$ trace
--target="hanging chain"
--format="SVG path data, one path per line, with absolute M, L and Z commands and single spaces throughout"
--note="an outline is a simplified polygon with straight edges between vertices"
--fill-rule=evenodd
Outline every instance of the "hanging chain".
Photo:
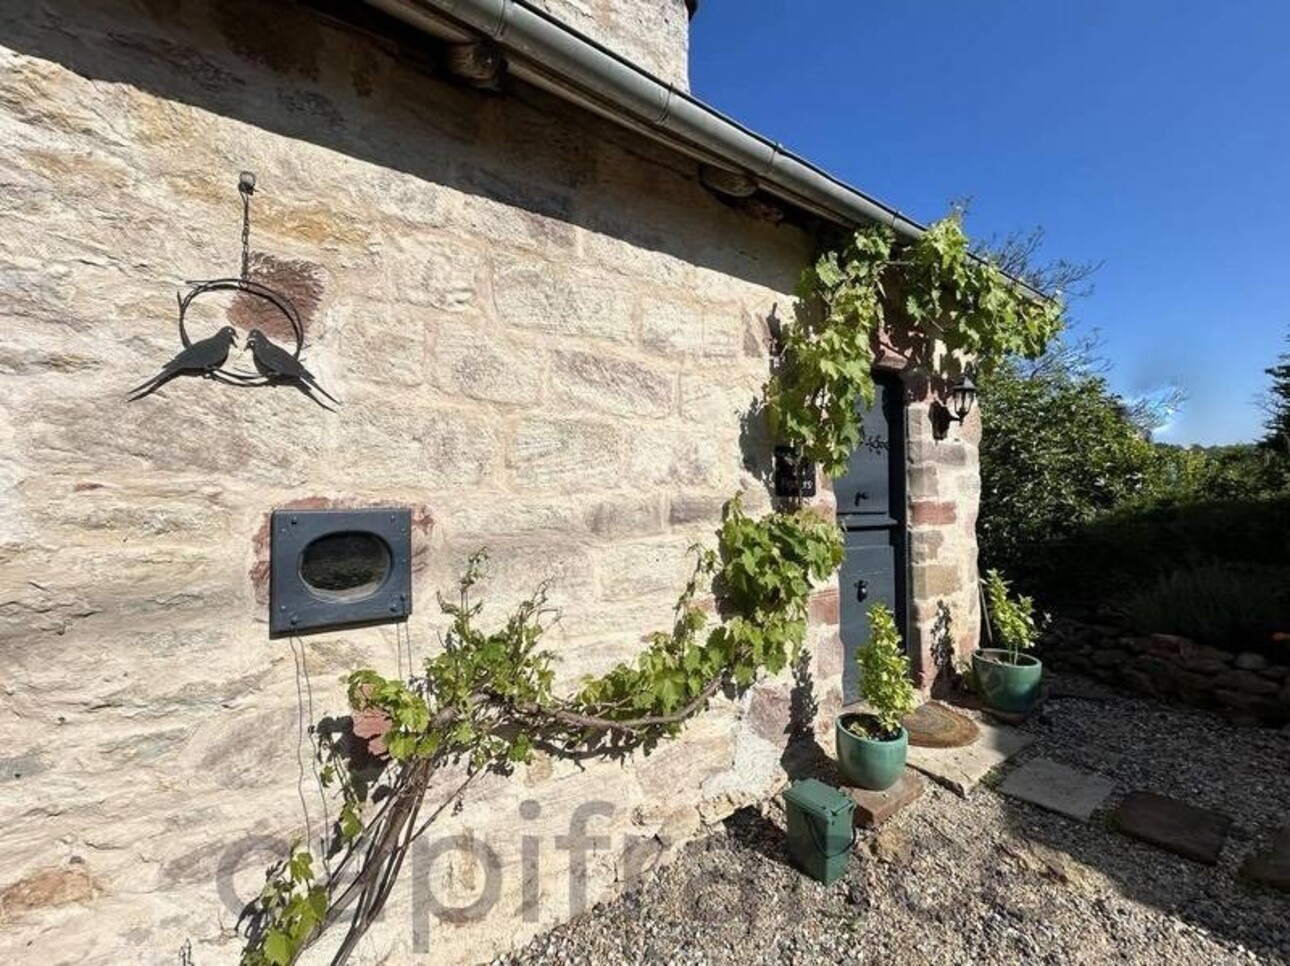
M 250 198 L 255 190 L 255 176 L 252 172 L 242 171 L 239 177 L 239 191 L 242 197 L 243 203 L 241 278 L 245 282 L 249 277 L 249 208 Z

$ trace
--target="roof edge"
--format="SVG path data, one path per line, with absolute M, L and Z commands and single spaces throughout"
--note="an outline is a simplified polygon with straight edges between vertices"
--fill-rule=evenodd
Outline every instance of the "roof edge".
M 849 229 L 868 224 L 884 224 L 906 241 L 917 241 L 928 228 L 732 119 L 684 91 L 666 83 L 620 55 L 523 0 L 366 0 L 369 4 L 420 29 L 446 36 L 460 36 L 461 29 L 488 37 L 505 50 L 512 70 L 528 81 L 699 160 L 754 178 L 761 188 L 783 200 Z M 1045 300 L 1049 297 L 1020 278 L 1011 280 L 1031 295 Z

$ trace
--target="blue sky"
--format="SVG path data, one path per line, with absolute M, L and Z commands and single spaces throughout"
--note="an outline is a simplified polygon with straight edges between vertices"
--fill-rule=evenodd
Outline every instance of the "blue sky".
M 1047 256 L 1104 262 L 1092 296 L 1072 306 L 1080 328 L 1099 330 L 1115 363 L 1111 383 L 1126 396 L 1174 383 L 1186 390 L 1187 404 L 1158 438 L 1174 442 L 1217 443 L 1257 438 L 1262 418 L 1253 401 L 1267 383 L 1263 371 L 1284 348 L 1290 313 L 1290 3 L 1285 0 L 1085 0 L 1043 3 L 1001 0 L 702 0 L 691 30 L 691 77 L 694 94 L 916 219 L 935 220 L 955 198 L 972 198 L 968 229 L 975 237 L 1044 225 Z

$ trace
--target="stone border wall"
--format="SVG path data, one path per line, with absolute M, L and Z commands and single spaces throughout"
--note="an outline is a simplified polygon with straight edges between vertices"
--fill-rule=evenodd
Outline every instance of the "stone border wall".
M 1048 668 L 1073 671 L 1158 698 L 1199 707 L 1227 711 L 1237 716 L 1276 726 L 1290 722 L 1290 667 L 1254 652 L 1233 653 L 1192 641 L 1184 637 L 1164 634 L 1133 635 L 1116 628 L 1062 620 L 1049 632 L 1038 653 Z

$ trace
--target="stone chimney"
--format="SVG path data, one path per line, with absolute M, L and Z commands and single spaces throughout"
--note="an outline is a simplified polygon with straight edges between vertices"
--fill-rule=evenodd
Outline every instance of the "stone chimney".
M 689 19 L 699 0 L 529 0 L 532 4 L 659 78 L 683 90 L 689 91 L 688 66 Z

